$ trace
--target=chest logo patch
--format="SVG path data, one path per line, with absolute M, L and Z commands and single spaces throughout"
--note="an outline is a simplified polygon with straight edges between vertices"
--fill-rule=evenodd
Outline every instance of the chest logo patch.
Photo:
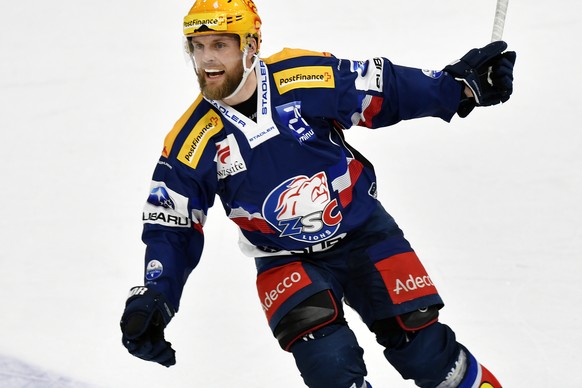
M 298 141 L 301 143 L 307 142 L 315 139 L 315 135 L 314 131 L 304 119 L 301 115 L 301 101 L 293 101 L 286 104 L 276 107 L 277 112 L 283 123 L 286 124 Z
M 263 204 L 263 215 L 272 226 L 280 232 L 280 237 L 289 237 L 295 240 L 312 243 L 319 242 L 331 238 L 338 231 L 342 218 L 336 198 L 331 200 L 331 193 L 325 172 L 320 172 L 310 177 L 302 175 L 291 178 L 282 183 L 271 192 Z
M 237 142 L 233 134 L 229 134 L 225 140 L 216 143 L 217 153 L 215 160 L 217 167 L 217 175 L 218 179 L 224 179 L 226 178 L 247 170 L 247 167 L 241 153 Z

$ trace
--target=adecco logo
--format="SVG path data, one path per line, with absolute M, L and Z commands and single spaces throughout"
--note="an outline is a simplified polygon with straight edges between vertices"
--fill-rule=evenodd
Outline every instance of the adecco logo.
M 298 272 L 293 272 L 290 276 L 286 277 L 279 283 L 269 292 L 265 292 L 265 297 L 262 301 L 262 306 L 264 311 L 268 311 L 273 304 L 279 297 L 281 295 L 291 288 L 296 284 L 301 282 L 302 278 L 301 274 Z
M 260 274 L 257 279 L 257 287 L 262 307 L 266 315 L 269 321 L 273 315 L 283 303 L 300 290 L 313 283 L 301 264 L 296 262 L 284 266 L 272 269 Z
M 397 254 L 378 261 L 375 265 L 382 277 L 393 303 L 398 304 L 418 298 L 439 293 L 434 284 L 414 252 L 404 252 L 406 253 Z
M 393 290 L 396 294 L 400 294 L 400 292 L 407 292 L 417 290 L 421 288 L 434 286 L 434 284 L 428 275 L 424 276 L 419 276 L 415 277 L 411 274 L 409 274 L 408 279 L 404 281 L 400 279 L 396 279 L 396 286 Z

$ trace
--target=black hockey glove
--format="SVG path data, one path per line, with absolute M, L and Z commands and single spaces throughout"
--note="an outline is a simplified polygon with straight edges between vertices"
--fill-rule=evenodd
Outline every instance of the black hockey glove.
M 503 41 L 495 41 L 480 49 L 473 49 L 460 59 L 447 66 L 443 70 L 471 89 L 474 97 L 469 99 L 463 92 L 457 113 L 461 117 L 465 117 L 472 111 L 475 106 L 488 106 L 506 102 L 511 96 L 513 89 L 513 69 L 516 59 L 516 54 L 513 50 L 504 52 L 508 45 Z
M 163 295 L 145 287 L 141 286 L 131 288 L 121 320 L 122 342 L 131 354 L 139 358 L 149 361 L 153 361 L 168 367 L 176 363 L 175 352 L 170 343 L 164 340 L 164 329 L 175 313 Z

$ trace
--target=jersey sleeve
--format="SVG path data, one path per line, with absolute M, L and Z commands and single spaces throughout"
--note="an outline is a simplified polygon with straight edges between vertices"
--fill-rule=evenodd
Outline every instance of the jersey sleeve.
M 362 61 L 340 59 L 329 54 L 295 49 L 286 49 L 264 60 L 269 66 L 276 89 L 282 97 L 301 102 L 302 116 L 312 118 L 324 118 L 334 120 L 345 129 L 355 125 L 371 128 L 378 128 L 392 125 L 404 120 L 426 117 L 437 117 L 449 122 L 457 111 L 461 98 L 461 84 L 445 72 L 424 70 L 394 64 L 386 58 L 378 57 Z
M 437 117 L 449 122 L 458 109 L 461 95 L 461 84 L 443 71 L 431 71 L 396 65 L 386 58 L 378 57 L 363 61 L 339 59 L 327 53 L 318 53 L 287 49 L 265 60 L 272 65 L 274 82 L 280 95 L 293 95 L 289 97 L 302 102 L 303 116 L 313 118 L 322 117 L 334 120 L 344 128 L 349 128 L 354 125 L 375 128 L 389 126 L 404 120 L 426 117 Z
M 399 121 L 425 117 L 437 117 L 449 122 L 457 110 L 460 101 L 461 87 L 459 83 L 442 71 L 431 71 L 396 65 L 385 58 L 378 58 L 362 61 L 340 60 L 336 72 L 338 80 L 336 86 L 338 121 L 346 128 L 355 125 L 376 128 L 388 126 L 398 123 Z
M 214 160 L 216 152 L 214 144 L 209 138 L 220 129 L 206 122 L 207 116 L 201 117 L 192 113 L 194 109 L 200 101 L 199 99 L 180 120 L 166 138 L 163 152 L 154 171 L 149 194 L 143 212 L 143 227 L 142 240 L 146 245 L 144 279 L 145 285 L 163 293 L 177 311 L 184 286 L 190 274 L 198 264 L 202 255 L 204 240 L 203 228 L 209 208 L 213 205 L 216 192 L 216 168 Z
M 199 262 L 202 253 L 204 241 L 203 227 L 208 209 L 212 204 L 205 196 L 199 184 L 188 176 L 181 176 L 180 167 L 170 164 L 168 160 L 162 157 L 159 162 L 154 172 L 149 195 L 143 210 L 143 226 L 142 241 L 146 244 L 144 277 L 145 285 L 161 292 L 167 297 L 177 312 L 183 288 L 190 274 Z

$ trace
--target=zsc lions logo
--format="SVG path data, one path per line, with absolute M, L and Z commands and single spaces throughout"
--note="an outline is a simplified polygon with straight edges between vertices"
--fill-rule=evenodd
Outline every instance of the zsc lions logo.
M 331 200 L 331 194 L 325 173 L 320 172 L 311 177 L 302 175 L 291 178 L 281 184 L 270 193 L 263 205 L 263 213 L 268 222 L 274 227 L 281 232 L 280 237 L 289 237 L 297 241 L 316 242 L 325 240 L 333 236 L 338 229 L 343 216 L 338 208 L 338 204 L 336 199 Z
M 170 196 L 167 190 L 161 186 L 153 188 L 147 200 L 147 202 L 153 205 L 157 206 L 161 206 L 165 208 L 171 209 L 175 209 L 175 204 L 173 200 Z

